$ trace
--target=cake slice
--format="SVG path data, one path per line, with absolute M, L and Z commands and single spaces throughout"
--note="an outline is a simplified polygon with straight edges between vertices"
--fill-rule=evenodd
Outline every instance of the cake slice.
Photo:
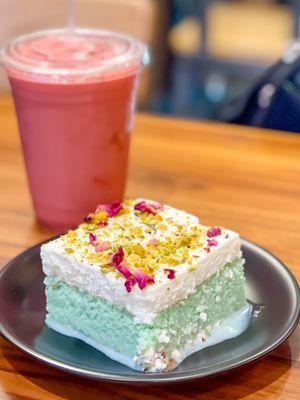
M 114 359 L 134 369 L 146 372 L 160 372 L 172 370 L 189 355 L 203 348 L 238 335 L 247 327 L 250 312 L 245 295 L 245 283 L 240 239 L 237 233 L 218 227 L 208 227 L 201 225 L 196 217 L 160 203 L 139 199 L 98 206 L 95 212 L 88 215 L 78 228 L 42 246 L 41 255 L 45 279 L 47 306 L 46 322 L 49 327 L 59 332 L 82 340 Z

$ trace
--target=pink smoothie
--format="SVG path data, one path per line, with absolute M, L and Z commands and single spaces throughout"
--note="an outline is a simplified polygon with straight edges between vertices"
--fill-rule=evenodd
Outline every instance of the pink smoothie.
M 77 225 L 92 210 L 99 204 L 123 199 L 128 161 L 128 155 L 137 81 L 145 48 L 142 44 L 124 36 L 98 31 L 79 30 L 72 34 L 65 31 L 50 31 L 22 38 L 15 43 L 10 55 L 14 62 L 6 65 L 13 93 L 22 141 L 30 188 L 38 220 L 45 225 L 58 230 L 63 230 Z

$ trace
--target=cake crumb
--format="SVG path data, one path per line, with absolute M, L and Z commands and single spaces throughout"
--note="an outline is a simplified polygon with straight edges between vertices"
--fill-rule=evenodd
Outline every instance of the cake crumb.
M 154 366 L 156 371 L 162 371 L 166 369 L 167 365 L 167 364 L 159 359 L 156 359 L 155 364 Z
M 166 329 L 164 329 L 159 336 L 158 339 L 160 343 L 169 343 L 170 341 L 170 335 L 169 337 L 168 333 Z
M 201 312 L 200 314 L 200 318 L 204 323 L 207 319 L 207 314 L 203 312 Z

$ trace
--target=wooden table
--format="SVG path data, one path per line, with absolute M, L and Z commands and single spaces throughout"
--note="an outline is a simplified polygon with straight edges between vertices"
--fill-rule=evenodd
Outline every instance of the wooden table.
M 300 280 L 300 136 L 212 123 L 202 123 L 140 115 L 136 119 L 136 127 L 133 137 L 127 195 L 154 198 L 198 215 L 204 223 L 223 225 L 238 231 L 245 237 L 265 247 L 286 263 Z M 27 356 L 0 338 L 0 399 L 66 399 L 71 400 L 102 399 L 134 399 L 151 400 L 155 398 L 164 399 L 267 399 L 300 400 L 300 328 L 288 341 L 266 358 L 242 370 L 210 380 L 167 386 L 135 386 L 102 383 L 72 376 L 41 364 Z M 45 230 L 35 222 L 26 182 L 14 111 L 10 99 L 0 99 L 0 264 L 4 265 L 8 260 L 29 246 L 50 236 L 52 232 Z

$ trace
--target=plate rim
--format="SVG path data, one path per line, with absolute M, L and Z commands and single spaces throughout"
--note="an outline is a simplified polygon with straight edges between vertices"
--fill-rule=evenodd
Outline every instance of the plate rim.
M 300 318 L 300 290 L 298 282 L 291 270 L 279 259 L 263 247 L 249 240 L 241 238 L 242 246 L 250 248 L 250 250 L 260 253 L 261 255 L 270 259 L 286 272 L 293 287 L 296 301 L 294 313 L 292 316 L 288 329 L 279 336 L 276 341 L 249 357 L 245 356 L 242 360 L 224 366 L 225 361 L 221 363 L 213 373 L 208 371 L 202 373 L 197 370 L 190 372 L 178 372 L 176 375 L 176 370 L 168 373 L 160 373 L 132 375 L 126 375 L 118 373 L 114 374 L 112 373 L 92 371 L 85 370 L 79 367 L 69 365 L 65 363 L 42 354 L 19 341 L 9 331 L 5 329 L 0 316 L 0 332 L 6 340 L 31 357 L 41 362 L 68 373 L 96 380 L 131 384 L 148 383 L 160 383 L 183 382 L 189 380 L 201 379 L 218 376 L 240 368 L 256 361 L 261 358 L 266 356 L 274 350 L 286 340 L 293 333 L 297 326 Z M 53 237 L 28 248 L 9 261 L 0 271 L 0 281 L 4 274 L 11 266 L 28 252 L 55 238 Z

